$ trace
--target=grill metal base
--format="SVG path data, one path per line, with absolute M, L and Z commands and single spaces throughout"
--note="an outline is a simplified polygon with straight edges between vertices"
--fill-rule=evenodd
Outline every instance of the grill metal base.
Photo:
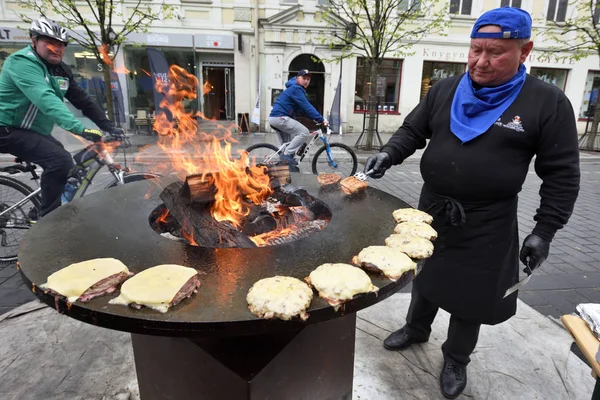
M 178 338 L 132 334 L 132 339 L 141 400 L 191 399 L 230 400 L 276 399 L 280 400 L 351 399 L 352 391 L 356 314 L 352 313 L 340 318 L 308 326 L 300 331 L 277 334 L 224 338 L 208 338 L 204 337 Z

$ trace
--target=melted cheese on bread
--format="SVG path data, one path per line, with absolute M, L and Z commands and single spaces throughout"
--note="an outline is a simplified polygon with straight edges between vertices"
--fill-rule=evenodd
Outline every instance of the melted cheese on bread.
M 318 267 L 310 273 L 308 279 L 310 283 L 319 293 L 320 297 L 324 298 L 333 306 L 352 299 L 355 295 L 379 290 L 373 285 L 369 276 L 362 270 L 354 266 L 347 264 L 339 263 L 333 264 L 329 262 Z
M 392 212 L 393 217 L 397 223 L 406 222 L 423 222 L 430 225 L 433 221 L 433 217 L 425 212 L 416 209 L 410 208 L 404 208 L 402 209 L 398 209 Z
M 401 277 L 406 272 L 412 270 L 416 270 L 417 264 L 409 257 L 397 249 L 385 246 L 369 246 L 361 251 L 356 258 L 356 263 L 360 266 L 364 264 L 375 267 L 385 274 L 390 279 L 395 281 Z
M 48 278 L 47 283 L 39 286 L 44 289 L 49 289 L 64 296 L 71 302 L 75 301 L 92 286 L 108 277 L 122 272 L 129 273 L 128 268 L 119 260 L 112 258 L 99 258 L 72 264 L 52 274 Z
M 426 223 L 422 222 L 402 222 L 397 225 L 394 229 L 394 233 L 399 234 L 415 236 L 421 237 L 428 240 L 434 240 L 438 237 L 436 230 Z
M 188 281 L 191 278 L 198 273 L 195 269 L 178 265 L 170 264 L 165 264 L 149 268 L 137 274 L 122 285 L 120 296 L 109 301 L 110 304 L 128 305 L 133 303 L 151 308 L 164 313 L 167 312 L 171 302 L 177 294 Z
M 309 306 L 313 297 L 313 292 L 307 284 L 296 278 L 281 276 L 276 276 L 259 280 L 250 289 L 246 298 L 251 312 L 261 318 L 279 318 L 285 320 L 289 320 L 294 317 L 298 316 L 305 321 L 308 316 L 306 310 Z
M 386 238 L 385 241 L 386 245 L 396 249 L 406 254 L 411 258 L 416 259 L 424 259 L 430 257 L 433 253 L 434 247 L 432 243 L 428 240 L 420 237 L 407 235 L 393 234 Z

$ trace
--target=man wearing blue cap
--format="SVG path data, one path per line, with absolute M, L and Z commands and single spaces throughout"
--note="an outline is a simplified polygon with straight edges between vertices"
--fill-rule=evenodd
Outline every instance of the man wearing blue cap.
M 506 291 L 519 280 L 519 257 L 528 273 L 541 265 L 548 256 L 550 243 L 557 230 L 567 224 L 579 191 L 579 156 L 575 116 L 571 104 L 562 91 L 527 74 L 523 64 L 532 49 L 530 14 L 518 8 L 502 7 L 485 12 L 476 22 L 472 30 L 467 73 L 437 82 L 423 100 L 406 118 L 403 124 L 379 153 L 367 160 L 365 171 L 373 169 L 372 177 L 380 179 L 391 166 L 401 163 L 430 140 L 421 160 L 421 170 L 424 182 L 418 207 L 434 216 L 433 227 L 439 232 L 434 252 L 414 281 L 411 302 L 404 327 L 390 335 L 383 343 L 388 350 L 402 350 L 413 344 L 427 341 L 439 307 L 451 314 L 447 340 L 442 346 L 444 365 L 440 377 L 441 391 L 446 398 L 457 398 L 467 385 L 466 367 L 477 342 L 481 324 L 497 325 L 516 313 L 517 292 L 505 296 Z M 519 253 L 517 213 L 518 196 L 534 155 L 536 173 L 542 180 L 540 191 L 541 203 L 534 218 L 536 224 L 531 234 L 526 237 Z
M 294 157 L 296 152 L 309 137 L 310 131 L 303 125 L 294 119 L 298 116 L 304 115 L 313 120 L 326 126 L 328 123 L 307 99 L 306 90 L 310 83 L 312 75 L 308 69 L 301 69 L 295 77 L 286 82 L 286 90 L 283 91 L 274 104 L 269 117 L 269 122 L 270 126 L 280 131 L 293 136 L 292 140 L 287 146 L 280 158 L 292 165 L 298 164 Z

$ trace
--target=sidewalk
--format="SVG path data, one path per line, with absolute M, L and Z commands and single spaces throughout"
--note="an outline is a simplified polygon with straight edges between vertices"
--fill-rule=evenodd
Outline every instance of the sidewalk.
M 0 320 L 0 355 L 0 398 L 5 400 L 42 399 L 85 399 L 138 400 L 139 396 L 130 334 L 92 326 L 59 314 L 54 310 L 42 305 L 40 309 L 10 319 Z M 462 398 L 497 400 L 516 399 L 520 400 L 539 399 L 547 400 L 590 399 L 594 386 L 589 367 L 570 352 L 571 337 L 565 330 L 549 319 L 544 317 L 520 301 L 517 315 L 507 322 L 494 327 L 482 326 L 478 345 L 468 369 L 468 383 Z M 409 302 L 409 294 L 398 294 L 358 313 L 355 350 L 353 400 L 442 400 L 438 380 L 443 361 L 440 346 L 445 340 L 449 317 L 444 311 L 438 313 L 429 342 L 414 346 L 402 352 L 386 351 L 382 345 L 383 339 L 392 331 L 403 325 Z M 38 308 L 36 302 L 25 306 L 13 313 Z

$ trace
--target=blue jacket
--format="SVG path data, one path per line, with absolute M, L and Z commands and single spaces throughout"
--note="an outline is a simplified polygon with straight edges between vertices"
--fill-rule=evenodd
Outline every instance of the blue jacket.
M 296 114 L 299 112 L 307 117 L 320 123 L 323 122 L 324 119 L 319 113 L 310 103 L 307 99 L 305 88 L 296 83 L 296 77 L 292 78 L 285 84 L 286 88 L 280 95 L 273 106 L 270 117 L 278 117 L 285 116 L 295 118 Z

